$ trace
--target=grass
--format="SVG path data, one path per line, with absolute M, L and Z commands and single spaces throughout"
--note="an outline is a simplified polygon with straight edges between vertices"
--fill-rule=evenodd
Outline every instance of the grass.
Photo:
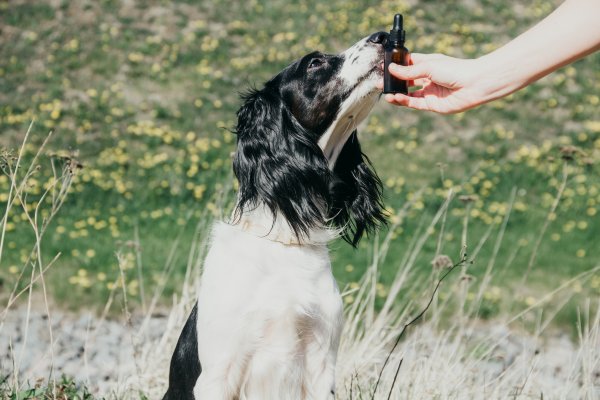
M 371 32 L 389 28 L 391 14 L 404 12 L 407 25 L 407 47 L 418 52 L 439 52 L 462 57 L 479 57 L 506 42 L 550 12 L 556 4 L 538 1 L 528 3 L 480 1 L 468 6 L 454 3 L 383 1 L 229 2 L 150 1 L 124 4 L 107 0 L 92 2 L 0 2 L 0 148 L 4 149 L 0 187 L 2 234 L 0 246 L 0 299 L 10 307 L 26 305 L 33 291 L 66 308 L 90 307 L 105 315 L 120 315 L 126 295 L 129 312 L 147 314 L 166 305 L 185 288 L 188 292 L 178 303 L 169 339 L 179 327 L 193 293 L 190 258 L 199 261 L 197 245 L 209 221 L 227 214 L 234 184 L 229 163 L 236 137 L 230 132 L 239 103 L 238 92 L 268 79 L 291 61 L 314 49 L 337 53 Z M 460 115 L 442 116 L 379 105 L 360 130 L 361 142 L 383 180 L 391 225 L 353 250 L 340 241 L 331 245 L 335 277 L 348 292 L 345 298 L 349 308 L 365 304 L 358 295 L 370 275 L 367 321 L 375 322 L 376 310 L 385 310 L 389 298 L 395 298 L 394 317 L 378 324 L 398 326 L 402 303 L 413 312 L 409 300 L 433 284 L 439 272 L 430 263 L 446 253 L 455 262 L 465 242 L 474 261 L 460 276 L 470 283 L 462 286 L 443 285 L 438 296 L 442 303 L 459 295 L 469 313 L 461 316 L 470 327 L 480 319 L 507 321 L 527 308 L 553 310 L 549 324 L 569 331 L 584 347 L 582 315 L 593 321 L 595 302 L 586 315 L 586 301 L 600 297 L 600 279 L 594 269 L 600 264 L 600 183 L 599 54 L 594 54 L 507 98 Z M 463 346 L 454 353 L 439 353 L 450 369 L 451 358 L 471 351 L 458 326 L 446 336 L 432 336 L 428 345 L 441 347 L 454 337 Z M 416 329 L 435 330 L 458 314 L 453 307 L 434 307 L 434 316 Z M 535 333 L 535 317 L 526 312 L 528 330 Z M 377 332 L 384 325 L 371 325 L 354 330 Z M 28 168 L 14 175 L 16 158 Z M 359 386 L 369 388 L 373 378 L 369 375 Z M 358 380 L 343 385 L 358 391 Z M 408 262 L 412 267 L 398 287 Z
M 569 398 L 596 399 L 599 394 L 598 372 L 600 356 L 600 305 L 597 297 L 578 303 L 577 335 L 571 341 L 573 349 L 564 348 L 564 342 L 556 342 L 553 322 L 567 303 L 575 298 L 574 284 L 598 278 L 600 265 L 581 273 L 525 305 L 515 296 L 489 298 L 491 283 L 498 272 L 495 255 L 486 260 L 480 254 L 488 241 L 497 249 L 502 247 L 513 212 L 509 209 L 499 230 L 471 241 L 470 218 L 464 218 L 462 228 L 463 247 L 451 247 L 445 241 L 445 227 L 456 195 L 450 188 L 443 203 L 434 215 L 429 217 L 423 209 L 422 228 L 413 237 L 410 249 L 399 263 L 389 258 L 395 230 L 403 224 L 402 219 L 396 219 L 386 234 L 367 243 L 373 255 L 358 283 L 343 286 L 342 295 L 345 302 L 345 321 L 339 355 L 337 375 L 338 399 L 486 399 Z M 30 305 L 33 297 L 44 290 L 44 276 L 57 267 L 57 262 L 37 259 L 27 264 L 32 270 L 26 291 L 11 294 L 11 298 L 22 296 L 29 305 L 26 309 L 24 338 L 13 350 L 12 370 L 3 369 L 0 385 L 0 397 L 10 399 L 136 399 L 159 398 L 165 390 L 169 359 L 181 329 L 194 302 L 210 225 L 214 217 L 209 214 L 192 220 L 195 232 L 194 245 L 186 256 L 183 284 L 170 307 L 158 304 L 166 279 L 151 292 L 147 292 L 147 309 L 135 311 L 139 321 L 134 323 L 129 305 L 129 281 L 125 273 L 127 261 L 118 254 L 119 275 L 104 306 L 104 313 L 87 326 L 80 377 L 64 377 L 52 360 L 48 370 L 39 370 L 32 376 L 21 374 L 19 367 L 20 353 L 28 350 L 27 342 Z M 108 388 L 99 393 L 95 377 L 85 377 L 89 356 L 97 351 L 95 337 L 107 334 L 101 328 L 109 310 L 114 305 L 121 309 L 126 336 L 121 337 L 122 351 L 132 348 L 134 362 L 127 371 L 119 371 L 126 379 L 117 379 L 116 371 Z M 439 250 L 447 246 L 448 253 L 438 252 L 431 265 L 424 265 L 419 261 L 425 248 L 433 242 Z M 150 335 L 150 319 L 159 311 L 166 314 L 160 335 Z M 15 188 L 14 198 L 22 198 L 22 188 L 28 174 L 14 173 L 11 187 Z M 509 311 L 495 314 L 489 322 L 483 322 L 480 317 L 491 304 L 501 304 Z M 480 280 L 470 278 L 476 260 L 488 261 L 486 272 Z M 42 253 L 43 241 L 39 225 L 31 223 L 30 228 L 38 239 L 32 254 Z M 5 318 L 11 310 L 8 306 L 0 317 L 0 334 L 6 335 L 11 343 L 21 332 L 3 332 Z M 387 289 L 381 283 L 381 271 L 394 266 L 396 273 Z M 48 347 L 35 356 L 41 360 L 54 357 L 53 340 L 50 332 Z M 56 214 L 64 202 L 39 202 L 38 213 L 50 208 Z M 180 238 L 170 241 L 169 259 L 181 249 Z M 172 275 L 173 265 L 170 260 L 161 267 L 165 279 Z M 70 182 L 72 170 L 67 167 L 56 181 Z M 27 171 L 33 169 L 18 157 L 12 162 Z M 43 295 L 48 321 L 53 321 L 48 299 Z M 404 216 L 413 206 L 409 202 L 397 213 Z M 226 199 L 216 205 L 221 210 L 227 203 Z M 425 266 L 429 271 L 424 280 L 422 270 Z M 0 226 L 5 227 L 8 222 L 5 218 Z M 524 343 L 515 350 L 515 344 Z
M 227 3 L 192 4 L 180 1 L 165 6 L 158 1 L 128 6 L 104 1 L 84 6 L 78 3 L 2 3 L 5 26 L 0 53 L 0 146 L 17 147 L 30 120 L 35 119 L 31 143 L 25 150 L 25 158 L 33 155 L 44 133 L 53 129 L 55 136 L 44 156 L 77 157 L 85 168 L 73 181 L 74 193 L 63 212 L 48 229 L 46 255 L 61 253 L 61 265 L 48 278 L 58 301 L 68 304 L 101 304 L 111 290 L 111 280 L 119 274 L 115 252 L 119 248 L 128 264 L 125 272 L 133 282 L 130 291 L 133 307 L 142 303 L 140 287 L 157 284 L 165 261 L 164 238 L 181 235 L 182 243 L 190 243 L 195 230 L 185 222 L 207 211 L 217 216 L 216 200 L 225 193 L 231 178 L 229 154 L 234 150 L 233 126 L 239 91 L 269 78 L 292 60 L 311 50 L 339 51 L 374 30 L 386 29 L 395 10 L 407 14 L 408 46 L 419 52 L 441 51 L 452 55 L 473 57 L 484 54 L 530 26 L 553 7 L 540 1 L 529 4 L 481 2 L 474 7 L 433 4 L 412 5 L 395 1 L 365 3 L 309 2 L 292 5 L 282 2 L 240 4 L 233 19 Z M 504 267 L 494 286 L 510 294 L 526 269 L 531 269 L 527 290 L 519 291 L 522 300 L 594 266 L 600 258 L 598 211 L 600 200 L 598 94 L 597 53 L 560 71 L 511 97 L 463 114 L 443 117 L 380 105 L 361 130 L 363 146 L 385 183 L 385 196 L 392 220 L 398 217 L 396 209 L 418 196 L 394 236 L 388 259 L 399 261 L 406 253 L 424 215 L 433 216 L 450 187 L 462 195 L 477 197 L 468 207 L 457 201 L 447 218 L 445 244 L 460 247 L 460 226 L 468 208 L 473 237 L 499 228 L 515 189 L 514 216 L 505 230 L 504 246 L 495 257 Z M 21 213 L 11 213 L 7 231 L 7 249 L 0 278 L 10 286 L 34 238 L 27 233 Z M 371 255 L 366 243 L 356 252 L 340 242 L 332 246 L 336 276 L 343 283 L 358 282 Z M 576 148 L 566 187 L 554 213 L 548 214 L 563 179 L 562 148 Z M 38 196 L 52 174 L 45 168 L 30 181 L 30 197 Z M 182 259 L 174 258 L 174 272 L 164 294 L 170 296 L 183 278 Z M 528 264 L 540 234 L 539 227 L 547 218 L 550 222 L 532 265 Z M 421 261 L 431 260 L 437 247 L 433 245 L 424 247 Z M 382 285 L 389 288 L 394 269 L 382 270 Z M 582 282 L 582 293 L 597 293 L 600 288 Z M 0 190 L 8 190 L 8 178 L 0 175 Z M 130 243 L 145 249 L 141 260 Z M 490 257 L 493 248 L 485 245 L 481 257 Z M 571 307 L 564 320 L 574 321 L 575 309 Z M 485 269 L 473 268 L 473 276 L 481 277 Z

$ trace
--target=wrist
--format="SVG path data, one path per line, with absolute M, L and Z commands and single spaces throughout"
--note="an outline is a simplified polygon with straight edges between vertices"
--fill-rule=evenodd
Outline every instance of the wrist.
M 526 84 L 515 80 L 514 64 L 508 63 L 501 57 L 496 57 L 495 53 L 489 54 L 473 60 L 474 65 L 473 68 L 476 72 L 474 74 L 474 85 L 478 90 L 481 101 L 480 105 L 508 95 L 514 92 Z

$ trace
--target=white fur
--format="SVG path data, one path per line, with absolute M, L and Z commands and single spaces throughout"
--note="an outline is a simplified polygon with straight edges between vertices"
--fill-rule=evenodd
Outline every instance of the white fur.
M 242 394 L 239 400 L 332 399 L 335 379 L 334 368 L 342 322 L 342 301 L 332 273 L 326 244 L 288 245 L 243 231 L 240 227 L 218 222 L 213 229 L 211 248 L 207 256 L 198 302 L 197 324 L 199 355 L 203 369 L 194 392 L 198 400 L 220 400 L 235 399 L 238 392 Z
M 273 217 L 262 205 L 253 210 L 245 212 L 238 224 L 217 223 L 213 228 L 210 248 L 206 258 L 198 302 L 197 323 L 198 349 L 202 370 L 193 393 L 198 400 L 321 400 L 334 399 L 335 381 L 335 365 L 342 324 L 342 301 L 330 265 L 327 244 L 337 233 L 324 228 L 311 231 L 306 239 L 298 240 L 283 219 Z M 345 63 L 338 77 L 347 88 L 355 88 L 344 104 L 335 122 L 319 144 L 333 165 L 354 124 L 365 118 L 377 98 L 370 70 L 379 55 L 362 40 L 346 52 Z M 359 56 L 354 65 L 347 65 L 355 56 Z
M 381 77 L 372 68 L 379 66 L 380 58 L 376 47 L 368 44 L 366 37 L 344 52 L 345 60 L 339 75 L 346 89 L 356 87 L 348 98 L 344 100 L 335 121 L 327 131 L 321 137 L 318 144 L 328 158 L 330 169 L 334 166 L 338 156 L 351 133 L 356 129 L 358 124 L 366 117 L 378 99 L 379 90 L 375 86 L 375 81 Z M 363 81 L 356 86 L 357 81 Z

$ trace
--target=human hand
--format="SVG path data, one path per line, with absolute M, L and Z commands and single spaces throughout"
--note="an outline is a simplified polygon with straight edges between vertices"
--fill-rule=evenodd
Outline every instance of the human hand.
M 447 114 L 461 112 L 491 100 L 490 93 L 490 81 L 484 72 L 484 65 L 477 60 L 459 59 L 439 54 L 416 54 L 411 54 L 411 65 L 405 66 L 394 64 L 389 65 L 390 73 L 397 78 L 409 81 L 409 85 L 421 86 L 421 88 L 406 95 L 398 93 L 385 95 L 385 100 L 393 104 L 420 110 L 424 110 Z M 378 88 L 383 88 L 383 79 L 378 84 Z

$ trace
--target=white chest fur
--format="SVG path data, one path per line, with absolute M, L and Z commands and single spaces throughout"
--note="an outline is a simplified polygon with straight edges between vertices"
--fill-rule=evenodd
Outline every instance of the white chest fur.
M 194 390 L 196 398 L 220 400 L 235 399 L 245 400 L 294 399 L 333 399 L 335 364 L 342 322 L 342 301 L 332 273 L 327 248 L 325 244 L 309 245 L 285 244 L 242 231 L 240 227 L 217 222 L 213 229 L 211 246 L 206 259 L 198 301 L 198 314 L 197 323 L 199 358 L 202 365 L 202 373 Z

